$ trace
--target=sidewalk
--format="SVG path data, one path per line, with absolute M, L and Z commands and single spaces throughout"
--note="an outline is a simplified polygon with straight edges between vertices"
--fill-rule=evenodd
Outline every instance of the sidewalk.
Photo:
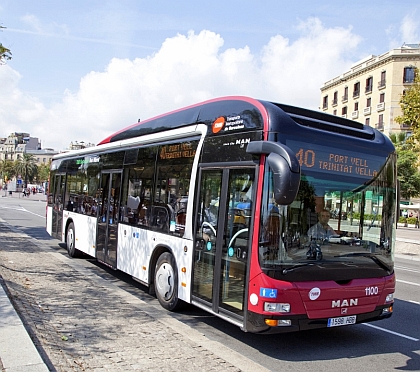
M 0 197 L 4 198 L 23 199 L 27 200 L 46 201 L 47 199 L 47 195 L 42 193 L 38 193 L 32 194 L 32 192 L 29 196 L 25 197 L 22 192 L 12 192 L 11 196 L 10 193 L 6 191 L 2 190 L 0 192 Z
M 116 281 L 113 270 L 109 273 L 101 266 L 92 265 L 86 260 L 71 259 L 46 244 L 13 229 L 0 218 L 0 272 L 12 300 L 24 323 L 19 324 L 20 329 L 25 332 L 19 334 L 32 339 L 39 353 L 33 348 L 28 348 L 18 337 L 12 339 L 3 332 L 3 324 L 0 324 L 0 357 L 3 364 L 0 368 L 1 372 L 40 371 L 81 371 L 112 372 L 134 370 L 157 372 L 180 370 L 187 372 L 207 371 L 234 372 L 267 372 L 266 368 L 220 342 L 209 338 L 197 328 L 179 321 L 175 315 L 166 311 L 154 300 L 144 294 L 144 288 L 130 282 Z M 7 296 L 1 291 L 2 301 L 10 306 Z M 34 359 L 40 356 L 45 364 L 35 364 Z M 11 309 L 0 307 L 0 314 Z
M 207 338 L 189 326 L 181 325 L 166 312 L 121 291 L 112 282 L 89 271 L 81 271 L 82 260 L 69 260 L 25 235 L 11 230 L 0 218 L 0 241 L 13 243 L 13 239 L 17 240 L 16 247 L 20 247 L 24 241 L 26 256 L 18 262 L 12 260 L 13 255 L 21 254 L 20 249 L 12 249 L 9 258 L 2 263 L 11 273 L 7 281 L 16 283 L 16 288 L 11 288 L 13 301 L 18 301 L 18 308 L 27 312 L 21 315 L 27 325 L 27 315 L 36 321 L 28 327 L 34 331 L 41 331 L 33 342 L 11 303 L 3 287 L 5 282 L 0 277 L 0 372 L 37 372 L 70 370 L 69 364 L 82 360 L 83 365 L 75 366 L 75 370 L 91 370 L 106 371 L 131 369 L 133 365 L 123 363 L 138 353 L 135 368 L 143 370 L 170 370 L 182 366 L 183 371 L 196 371 L 201 369 L 194 360 L 200 358 L 204 370 L 206 365 L 213 370 L 228 371 L 263 371 L 261 367 L 246 358 Z M 396 247 L 396 256 L 420 261 L 420 231 L 399 230 Z M 39 345 L 42 337 L 44 356 L 48 362 L 43 361 L 34 343 Z M 60 343 L 60 350 L 53 354 L 51 345 Z M 116 348 L 109 352 L 107 341 Z M 93 313 L 95 307 L 101 307 L 99 312 Z M 54 289 L 67 295 L 61 297 Z M 84 364 L 91 353 L 89 365 Z M 81 346 L 85 355 L 79 356 Z M 34 265 L 38 268 L 35 272 L 31 269 Z M 107 275 L 99 269 L 101 276 Z M 46 293 L 53 297 L 45 298 Z M 45 356 L 46 349 L 50 355 Z M 68 341 L 61 337 L 69 337 Z
M 7 372 L 45 372 L 49 371 L 39 354 L 27 332 L 21 320 L 16 312 L 4 290 L 2 281 L 0 278 L 0 328 L 1 332 L 0 339 L 0 370 Z

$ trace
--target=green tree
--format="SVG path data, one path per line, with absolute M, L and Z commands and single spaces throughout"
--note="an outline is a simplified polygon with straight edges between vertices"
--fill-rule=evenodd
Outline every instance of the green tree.
M 409 199 L 412 197 L 416 197 L 420 195 L 420 173 L 418 169 L 418 154 L 412 151 L 407 150 L 403 150 L 397 153 L 398 158 L 397 163 L 398 174 L 398 178 L 400 182 L 400 192 L 401 196 L 405 199 Z
M 24 153 L 22 157 L 21 157 L 15 161 L 15 169 L 16 173 L 22 177 L 23 177 L 25 187 L 27 187 L 28 183 L 29 180 L 33 180 L 37 173 L 38 168 L 36 164 L 36 159 L 34 155 L 26 153 Z
M 408 139 L 408 143 L 413 143 L 418 150 L 420 147 L 420 76 L 418 68 L 415 68 L 415 78 L 413 84 L 405 92 L 400 99 L 400 106 L 402 111 L 402 115 L 395 118 L 395 121 L 400 124 L 405 125 L 410 128 L 412 132 L 412 136 Z
M 7 63 L 5 62 L 12 59 L 11 55 L 12 55 L 11 51 L 0 43 L 0 65 L 3 64 Z M 0 30 L 1 29 L 6 27 L 0 26 Z
M 6 182 L 11 179 L 15 176 L 15 165 L 13 161 L 4 159 L 0 163 L 0 168 L 2 176 L 3 181 Z
M 41 164 L 38 166 L 37 181 L 40 182 L 44 182 L 48 181 L 50 168 L 50 163 L 48 164 Z
M 418 152 L 415 147 L 413 142 L 408 139 L 405 132 L 401 132 L 399 133 L 394 133 L 390 134 L 390 138 L 396 148 L 397 156 L 397 176 L 400 182 L 400 194 L 405 199 L 409 199 L 412 197 L 416 197 L 420 195 L 420 172 L 418 168 Z

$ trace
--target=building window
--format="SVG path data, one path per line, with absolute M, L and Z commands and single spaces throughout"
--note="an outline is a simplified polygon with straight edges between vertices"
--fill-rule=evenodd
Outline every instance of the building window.
M 354 111 L 358 111 L 359 108 L 358 105 L 360 103 L 356 102 L 354 104 Z
M 368 77 L 366 80 L 365 94 L 366 93 L 370 93 L 372 92 L 373 82 L 373 77 Z
M 378 84 L 378 88 L 380 89 L 385 87 L 386 85 L 386 71 L 382 71 L 381 73 L 381 77 L 379 82 Z
M 381 93 L 379 98 L 379 102 L 382 103 L 385 101 L 385 93 Z
M 413 83 L 415 78 L 415 67 L 413 66 L 407 66 L 409 67 L 405 67 L 404 70 L 403 83 Z
M 359 97 L 360 93 L 360 82 L 358 82 L 354 84 L 353 97 L 354 98 Z
M 382 130 L 384 129 L 383 114 L 380 114 L 378 118 L 378 120 L 377 129 Z
M 333 100 L 332 104 L 335 105 L 337 105 L 338 101 L 338 93 L 339 92 L 335 91 L 333 96 Z
M 343 94 L 342 100 L 343 102 L 347 102 L 348 100 L 348 87 L 346 87 L 348 86 L 344 87 L 344 96 Z
M 371 107 L 371 98 L 367 98 L 366 107 Z
M 335 108 L 333 111 L 333 115 L 337 115 L 337 111 Z
M 365 121 L 365 125 L 370 126 L 370 118 L 366 118 Z
M 347 106 L 343 106 L 345 107 L 342 107 L 342 116 L 346 116 L 347 114 Z
M 323 109 L 327 109 L 328 107 L 328 95 L 327 95 L 323 97 Z

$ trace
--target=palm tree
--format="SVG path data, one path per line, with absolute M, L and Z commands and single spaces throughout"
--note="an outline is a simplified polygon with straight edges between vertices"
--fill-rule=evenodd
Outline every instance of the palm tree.
M 9 49 L 5 47 L 0 43 L 0 64 L 4 64 L 7 61 L 12 59 L 10 50 Z
M 22 157 L 16 160 L 15 169 L 17 174 L 19 174 L 24 178 L 25 188 L 27 188 L 28 182 L 29 177 L 32 177 L 36 174 L 37 170 L 36 159 L 34 155 L 26 153 L 24 153 Z

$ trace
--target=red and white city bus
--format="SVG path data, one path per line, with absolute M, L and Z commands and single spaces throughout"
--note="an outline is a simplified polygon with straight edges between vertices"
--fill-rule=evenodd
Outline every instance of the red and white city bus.
M 188 302 L 239 326 L 243 331 L 259 333 L 285 332 L 348 325 L 387 318 L 392 315 L 395 289 L 394 256 L 396 201 L 396 157 L 394 147 L 387 137 L 371 127 L 343 118 L 291 106 L 244 97 L 222 97 L 181 109 L 133 125 L 110 136 L 94 147 L 56 155 L 52 161 L 47 211 L 47 229 L 50 235 L 65 242 L 70 256 L 92 256 L 105 265 L 123 271 L 150 288 L 165 309 L 174 310 Z M 324 220 L 320 236 L 313 228 L 322 212 Z

